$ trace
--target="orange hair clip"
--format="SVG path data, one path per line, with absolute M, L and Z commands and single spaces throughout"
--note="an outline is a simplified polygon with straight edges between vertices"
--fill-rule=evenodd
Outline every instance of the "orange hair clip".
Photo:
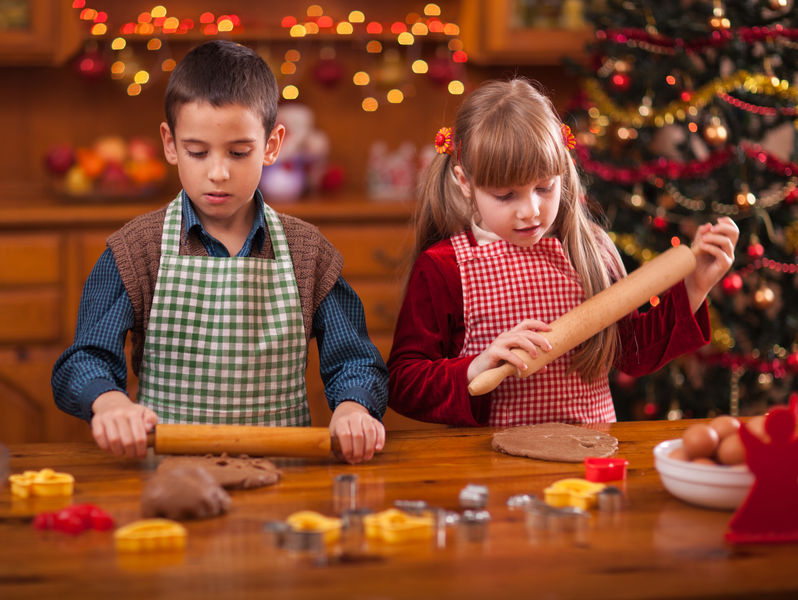
M 576 145 L 576 141 L 574 136 L 569 126 L 565 124 L 561 124 L 561 130 L 563 138 L 563 142 L 568 150 L 572 150 Z
M 452 129 L 448 127 L 441 127 L 438 131 L 435 137 L 435 144 L 436 152 L 440 154 L 445 153 L 452 154 L 453 150 L 452 137 Z

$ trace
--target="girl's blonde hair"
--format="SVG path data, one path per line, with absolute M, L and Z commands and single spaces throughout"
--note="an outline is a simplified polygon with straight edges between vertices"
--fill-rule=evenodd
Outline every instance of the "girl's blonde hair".
M 453 152 L 436 156 L 422 176 L 418 190 L 420 201 L 415 217 L 416 244 L 415 257 L 436 242 L 469 228 L 475 209 L 472 199 L 464 197 L 456 180 L 454 166 L 459 164 L 473 187 L 498 187 L 518 186 L 559 176 L 562 181 L 559 211 L 551 231 L 561 242 L 565 252 L 578 274 L 586 298 L 592 297 L 626 273 L 617 250 L 602 227 L 594 221 L 587 207 L 579 175 L 563 139 L 560 120 L 550 100 L 525 79 L 517 78 L 509 81 L 493 81 L 485 83 L 471 94 L 458 111 L 452 136 Z M 587 382 L 606 374 L 619 348 L 617 325 L 613 325 L 581 344 L 574 357 L 573 366 Z

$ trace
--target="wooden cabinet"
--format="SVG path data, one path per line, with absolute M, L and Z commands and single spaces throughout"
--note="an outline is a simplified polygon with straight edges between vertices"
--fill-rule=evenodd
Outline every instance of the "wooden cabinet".
M 463 43 L 471 61 L 477 64 L 560 65 L 564 58 L 584 60 L 587 55 L 584 45 L 592 38 L 592 30 L 585 24 L 582 12 L 588 0 L 567 0 L 563 2 L 544 2 L 529 0 L 462 0 L 461 26 Z
M 47 204 L 36 200 L 34 194 L 11 203 L 7 198 L 0 207 L 0 424 L 0 442 L 91 440 L 87 424 L 63 413 L 54 406 L 50 386 L 51 369 L 58 356 L 72 341 L 82 286 L 105 245 L 106 236 L 133 217 L 158 207 L 159 203 L 135 204 Z M 379 204 L 357 199 L 350 201 L 307 202 L 275 205 L 276 209 L 314 223 L 344 255 L 344 276 L 363 300 L 369 334 L 387 360 L 413 239 L 409 224 L 412 207 L 401 203 Z M 307 374 L 308 392 L 314 425 L 328 425 L 330 414 L 319 375 L 318 358 L 315 346 L 310 349 Z M 388 428 L 411 428 L 428 426 L 405 418 L 389 410 L 384 420 Z M 134 395 L 137 384 L 131 372 L 129 389 Z
M 81 23 L 76 19 L 76 10 L 72 7 L 72 3 L 64 0 L 7 0 L 0 5 L 0 64 L 27 65 L 55 65 L 63 63 L 78 49 L 82 41 Z

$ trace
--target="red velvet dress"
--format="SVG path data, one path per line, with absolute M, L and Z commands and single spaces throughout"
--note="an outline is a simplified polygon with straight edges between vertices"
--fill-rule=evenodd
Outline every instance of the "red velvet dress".
M 461 426 L 479 426 L 488 424 L 491 410 L 491 394 L 473 397 L 468 394 L 466 372 L 476 354 L 460 355 L 464 345 L 465 325 L 462 281 L 451 240 L 445 240 L 432 246 L 419 256 L 413 268 L 399 315 L 388 365 L 390 376 L 390 395 L 389 406 L 401 414 L 419 420 Z M 618 323 L 622 349 L 613 366 L 634 377 L 655 371 L 677 356 L 695 350 L 708 343 L 710 332 L 708 312 L 705 303 L 694 315 L 691 311 L 684 283 L 679 283 L 661 297 L 661 304 L 646 313 L 634 313 Z M 470 244 L 477 245 L 469 231 Z

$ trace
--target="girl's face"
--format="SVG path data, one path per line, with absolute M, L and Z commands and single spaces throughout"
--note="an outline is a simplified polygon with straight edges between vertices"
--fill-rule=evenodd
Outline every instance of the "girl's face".
M 544 236 L 549 235 L 559 210 L 561 190 L 561 177 L 557 176 L 543 180 L 531 182 L 525 185 L 494 188 L 471 186 L 460 166 L 455 166 L 455 173 L 462 192 L 465 196 L 473 199 L 477 212 L 478 225 L 494 233 L 506 241 L 520 247 L 532 247 Z

